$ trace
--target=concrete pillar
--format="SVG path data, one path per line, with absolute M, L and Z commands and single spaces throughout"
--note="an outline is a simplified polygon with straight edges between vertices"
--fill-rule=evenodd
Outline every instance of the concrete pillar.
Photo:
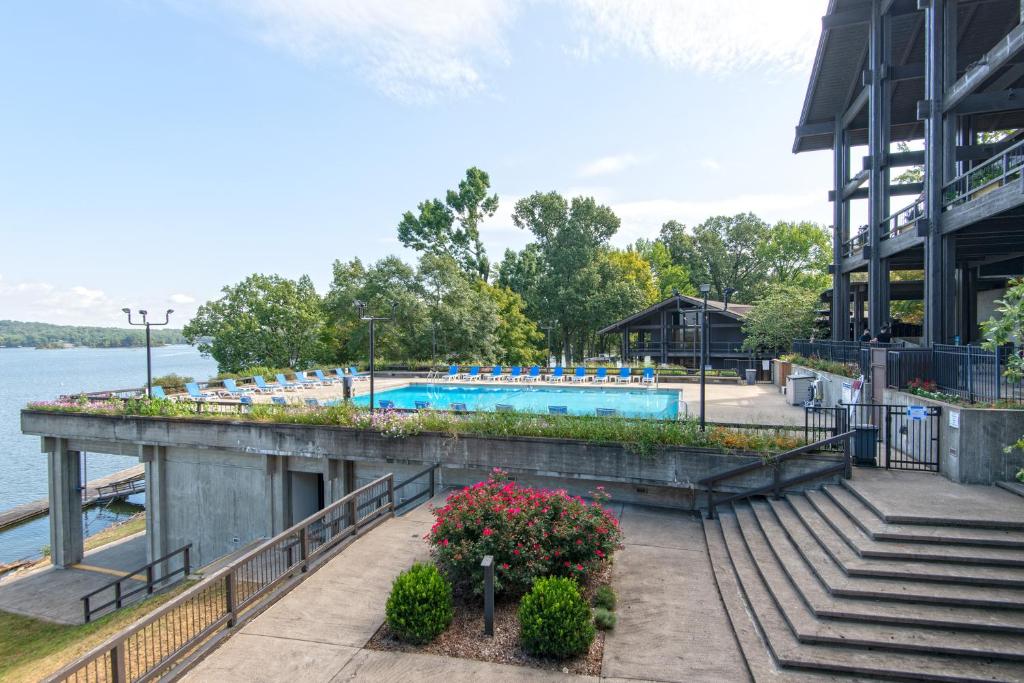
M 831 324 L 833 340 L 847 340 L 849 333 L 849 276 L 842 273 L 843 243 L 848 237 L 847 202 L 843 198 L 843 188 L 848 179 L 848 164 L 849 158 L 845 130 L 842 124 L 842 114 L 836 116 L 834 134 L 833 154 L 834 188 L 833 219 L 833 307 Z
M 139 459 L 143 463 L 147 487 L 146 494 L 146 527 L 147 555 L 150 562 L 169 553 L 173 549 L 169 547 L 167 523 L 168 519 L 168 489 L 166 469 L 166 448 L 161 446 L 139 445 Z
M 290 504 L 288 487 L 287 466 L 287 456 L 278 456 L 268 455 L 264 457 L 266 462 L 265 493 L 268 537 L 283 532 L 289 525 Z
M 84 554 L 83 545 L 82 505 L 80 452 L 68 450 L 66 439 L 48 437 L 43 439 L 43 447 L 48 459 L 48 479 L 51 563 L 62 569 L 81 562 Z
M 341 462 L 336 459 L 328 458 L 324 460 L 324 468 L 323 472 L 324 482 L 324 503 L 325 507 L 337 501 L 345 495 Z
M 859 339 L 864 329 L 864 321 L 865 303 L 863 289 L 857 288 L 854 292 L 854 338 Z
M 945 85 L 944 34 L 945 0 L 931 0 L 925 9 L 925 117 L 925 173 L 926 215 L 929 220 L 925 246 L 924 342 L 929 343 L 944 343 L 946 327 L 944 297 L 948 288 L 945 284 L 947 265 L 943 257 L 944 245 L 941 231 L 942 217 L 942 189 L 944 173 L 944 133 L 942 103 Z

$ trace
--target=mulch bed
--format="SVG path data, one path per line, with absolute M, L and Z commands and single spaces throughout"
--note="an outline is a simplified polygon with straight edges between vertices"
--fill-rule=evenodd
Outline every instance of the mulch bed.
M 456 595 L 453 621 L 447 630 L 431 643 L 421 646 L 404 643 L 393 636 L 385 622 L 366 645 L 371 649 L 421 653 L 532 667 L 546 670 L 583 675 L 601 675 L 605 632 L 599 630 L 587 653 L 570 659 L 558 660 L 536 657 L 525 652 L 520 644 L 517 611 L 519 602 L 518 598 L 498 597 L 495 604 L 494 637 L 483 635 L 483 607 L 481 597 Z M 598 587 L 610 582 L 611 565 L 607 564 L 602 570 L 594 574 L 583 591 L 589 601 Z

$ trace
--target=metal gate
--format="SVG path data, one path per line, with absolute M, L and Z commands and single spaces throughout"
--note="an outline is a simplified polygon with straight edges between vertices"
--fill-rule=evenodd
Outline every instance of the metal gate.
M 805 408 L 805 438 L 810 441 L 833 436 L 862 425 L 869 425 L 876 428 L 875 451 L 877 465 L 889 469 L 939 472 L 939 443 L 941 408 L 930 406 L 868 403 L 870 404 L 840 405 L 833 408 Z

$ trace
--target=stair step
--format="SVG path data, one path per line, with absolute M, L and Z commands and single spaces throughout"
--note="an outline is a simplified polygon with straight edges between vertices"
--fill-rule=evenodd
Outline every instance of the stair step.
M 734 514 L 743 540 L 758 572 L 777 607 L 801 642 L 814 644 L 821 643 L 902 651 L 1023 661 L 1024 657 L 1024 638 L 1014 634 L 941 629 L 931 627 L 821 620 L 812 612 L 772 551 L 749 505 L 741 504 L 734 506 Z
M 1016 481 L 1003 481 L 1001 482 L 996 482 L 996 486 L 1015 494 L 1024 497 L 1024 484 Z
M 842 486 L 828 485 L 823 490 L 870 536 L 876 540 L 887 540 L 905 542 L 921 542 L 955 544 L 970 546 L 991 546 L 1011 548 L 1024 548 L 1024 532 L 1008 530 L 995 530 L 965 527 L 889 524 L 847 488 Z
M 849 517 L 845 510 L 838 505 L 826 494 L 820 491 L 806 491 L 806 498 L 839 536 L 862 558 L 873 558 L 929 562 L 944 562 L 964 564 L 1024 567 L 1024 549 L 1000 548 L 983 548 L 937 543 L 903 543 L 892 541 L 875 541 Z
M 871 576 L 906 580 L 929 581 L 973 585 L 1024 587 L 1024 568 L 976 566 L 951 563 L 923 562 L 904 560 L 865 559 L 857 555 L 814 508 L 804 495 L 790 495 L 787 501 L 817 540 L 842 567 L 847 574 L 853 576 Z
M 822 618 L 852 621 L 866 621 L 891 624 L 925 626 L 949 629 L 964 629 L 1024 634 L 1024 611 L 1008 609 L 994 609 L 926 603 L 910 603 L 868 598 L 833 596 L 810 564 L 791 542 L 780 522 L 768 504 L 762 501 L 752 501 L 750 507 L 753 517 L 782 568 L 815 615 Z M 833 572 L 841 581 L 839 570 L 834 568 Z
M 704 533 L 715 580 L 729 619 L 750 673 L 754 681 L 770 681 L 782 683 L 832 680 L 832 677 L 816 675 L 796 670 L 781 670 L 768 648 L 756 620 L 751 617 L 746 600 L 739 585 L 725 546 L 720 525 L 717 521 L 704 520 Z
M 888 678 L 941 681 L 1024 681 L 1024 666 L 1014 662 L 942 655 L 899 652 L 885 652 L 865 647 L 858 648 L 823 643 L 812 645 L 801 643 L 791 629 L 770 594 L 742 540 L 737 519 L 730 511 L 721 513 L 720 522 L 725 545 L 741 588 L 766 640 L 768 646 L 778 663 L 787 667 Z
M 842 570 L 841 566 L 818 542 L 810 533 L 788 504 L 769 501 L 770 505 L 787 536 L 832 595 L 872 599 L 997 608 L 1024 609 L 1024 591 L 1014 588 L 960 585 L 926 582 L 912 582 L 863 576 L 849 576 Z

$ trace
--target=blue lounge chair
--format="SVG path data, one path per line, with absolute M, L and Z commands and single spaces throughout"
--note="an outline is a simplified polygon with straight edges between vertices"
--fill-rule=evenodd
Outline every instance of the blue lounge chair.
M 162 386 L 157 385 L 153 385 L 150 389 L 150 398 L 155 399 L 166 399 L 167 396 Z
M 276 405 L 287 406 L 287 401 L 284 397 L 280 396 L 272 396 L 271 398 L 272 404 Z
M 306 407 L 311 407 L 316 408 L 320 407 L 319 401 L 314 398 L 308 398 L 304 400 Z
M 648 384 L 652 385 L 656 384 L 657 380 L 656 374 L 653 368 L 647 367 L 649 368 L 644 368 L 640 380 L 641 384 Z
M 509 381 L 520 381 L 523 377 L 522 370 L 522 366 L 513 366 L 510 375 L 506 376 Z
M 574 382 L 586 382 L 589 378 L 586 373 L 586 368 L 582 366 L 575 367 L 575 371 L 571 379 L 573 383 Z
M 455 381 L 461 378 L 462 375 L 457 365 L 450 365 L 448 373 L 445 377 L 446 381 Z
M 265 378 L 261 375 L 257 375 L 252 377 L 257 392 L 262 393 L 272 393 L 276 391 L 283 391 L 285 388 L 278 386 L 271 386 L 266 383 Z
M 388 400 L 380 399 L 379 402 L 379 407 L 382 409 L 394 409 L 395 405 L 392 400 Z
M 488 377 L 489 380 L 494 381 L 501 380 L 503 377 L 503 369 L 501 365 L 495 365 L 492 370 L 492 373 Z
M 617 383 L 632 383 L 633 377 L 632 378 L 631 368 L 627 367 L 622 367 L 616 380 Z
M 253 401 L 252 397 L 248 396 L 241 396 L 239 400 L 241 405 L 250 407 L 253 405 Z
M 338 378 L 343 381 L 344 377 L 348 376 L 347 370 L 343 368 L 335 368 L 335 371 Z
M 414 405 L 417 410 L 423 410 L 430 409 L 431 405 L 430 401 L 414 401 Z
M 465 379 L 471 381 L 479 380 L 481 378 L 480 371 L 480 366 L 471 366 L 469 373 L 466 375 Z
M 534 365 L 529 368 L 528 374 L 523 377 L 523 381 L 532 382 L 538 381 L 541 378 L 540 367 L 536 365 Z
M 306 373 L 303 371 L 296 371 L 295 376 L 296 382 L 301 385 L 308 387 L 319 386 L 321 383 L 306 376 Z
M 499 404 L 501 403 L 495 405 L 495 412 L 515 412 L 514 406 L 510 404 Z
M 553 370 L 551 374 L 548 374 L 547 381 L 552 382 L 560 382 L 564 381 L 564 368 L 561 366 L 556 366 Z
M 567 406 L 557 405 L 549 405 L 548 408 L 549 414 L 558 414 L 563 415 L 568 414 Z
M 322 370 L 318 369 L 312 371 L 314 374 L 321 383 L 321 384 L 326 385 L 334 384 L 336 380 L 335 378 L 331 378 L 326 376 Z
M 618 410 L 614 408 L 596 408 L 595 413 L 597 416 L 601 417 L 618 416 Z
M 211 397 L 199 389 L 198 383 L 194 382 L 189 382 L 185 386 L 190 398 L 196 401 L 205 401 Z
M 467 412 L 467 407 L 465 403 L 460 403 L 450 403 L 450 410 L 457 412 Z
M 233 397 L 238 397 L 251 392 L 253 390 L 247 388 L 243 389 L 238 387 L 235 380 L 229 378 L 223 380 L 223 389 L 216 392 L 219 396 L 228 398 Z
M 279 387 L 285 390 L 292 391 L 296 390 L 299 385 L 288 381 L 283 373 L 276 373 L 276 379 Z
M 604 383 L 608 381 L 607 367 L 600 367 L 596 369 L 596 373 L 593 379 L 594 383 Z
M 364 381 L 368 381 L 369 377 L 368 373 L 359 373 L 355 366 L 349 366 L 349 372 L 353 379 L 353 380 Z

